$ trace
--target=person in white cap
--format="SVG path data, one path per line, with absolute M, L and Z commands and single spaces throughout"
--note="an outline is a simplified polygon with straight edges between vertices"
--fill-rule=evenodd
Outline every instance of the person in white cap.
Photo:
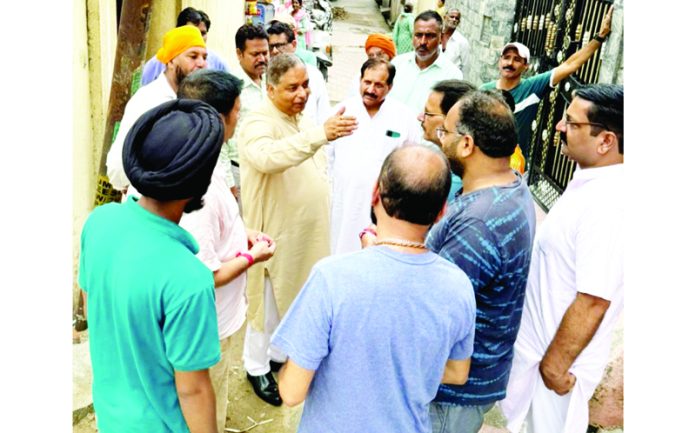
M 515 100 L 515 118 L 518 128 L 518 142 L 526 161 L 529 161 L 530 153 L 531 125 L 536 116 L 538 104 L 559 82 L 568 77 L 581 68 L 584 63 L 588 61 L 601 46 L 610 33 L 613 9 L 613 5 L 603 18 L 600 29 L 586 45 L 572 55 L 562 63 L 553 69 L 522 80 L 522 74 L 529 68 L 530 52 L 526 46 L 518 42 L 512 42 L 505 45 L 502 50 L 498 65 L 500 73 L 500 79 L 486 83 L 481 86 L 482 90 L 498 89 L 510 91 Z

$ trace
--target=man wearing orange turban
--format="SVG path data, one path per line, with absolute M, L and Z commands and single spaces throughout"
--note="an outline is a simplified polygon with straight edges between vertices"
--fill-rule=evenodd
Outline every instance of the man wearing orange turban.
M 140 88 L 127 103 L 122 120 L 115 139 L 107 155 L 107 173 L 112 186 L 118 190 L 126 190 L 130 183 L 123 169 L 123 144 L 127 134 L 137 119 L 145 112 L 164 102 L 176 99 L 176 93 L 179 82 L 193 71 L 207 67 L 206 57 L 207 57 L 206 45 L 199 29 L 191 25 L 186 25 L 172 29 L 164 35 L 162 47 L 158 50 L 156 58 L 167 66 L 156 80 Z
M 393 41 L 390 37 L 380 34 L 370 34 L 365 43 L 365 51 L 369 58 L 378 57 L 383 57 L 386 61 L 390 61 L 396 54 L 396 47 Z

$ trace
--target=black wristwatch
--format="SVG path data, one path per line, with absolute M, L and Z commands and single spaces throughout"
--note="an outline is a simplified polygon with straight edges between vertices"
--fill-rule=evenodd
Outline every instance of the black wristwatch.
M 600 36 L 600 34 L 596 32 L 592 39 L 598 41 L 601 45 L 601 43 L 605 42 L 606 39 L 608 35 L 604 37 Z

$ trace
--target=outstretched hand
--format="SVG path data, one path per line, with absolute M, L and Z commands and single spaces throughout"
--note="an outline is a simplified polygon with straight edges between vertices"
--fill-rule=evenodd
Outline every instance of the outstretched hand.
M 324 125 L 325 133 L 328 141 L 332 141 L 338 138 L 351 135 L 358 125 L 357 119 L 353 116 L 344 116 L 345 106 L 343 106 L 335 115 L 327 119 Z

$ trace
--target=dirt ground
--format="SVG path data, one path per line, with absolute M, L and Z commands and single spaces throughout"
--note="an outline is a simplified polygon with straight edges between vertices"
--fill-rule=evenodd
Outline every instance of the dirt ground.
M 242 362 L 242 353 L 244 332 L 246 325 L 233 336 L 234 355 L 230 375 L 229 401 L 226 427 L 241 431 L 249 431 L 253 433 L 283 433 L 296 431 L 301 416 L 302 405 L 294 408 L 284 407 L 274 407 L 260 400 L 254 393 L 246 377 Z M 73 426 L 73 433 L 97 433 L 94 412 L 88 414 L 79 422 Z M 266 421 L 266 423 L 250 428 L 255 423 L 260 423 Z

